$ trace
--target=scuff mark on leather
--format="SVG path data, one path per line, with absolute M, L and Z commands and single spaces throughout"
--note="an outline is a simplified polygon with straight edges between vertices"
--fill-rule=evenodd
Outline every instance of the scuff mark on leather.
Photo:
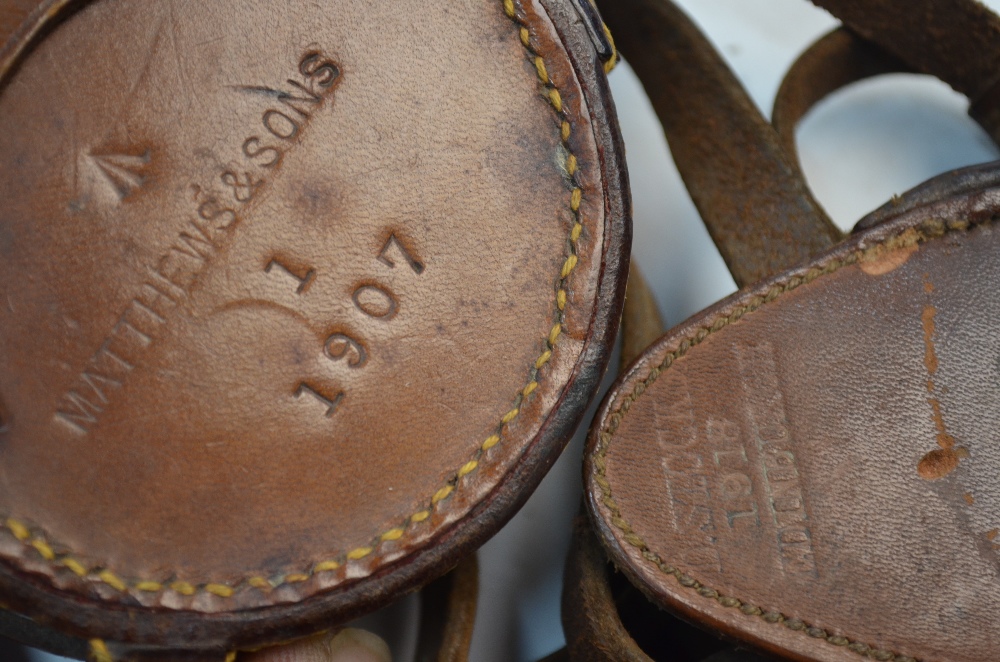
M 867 261 L 862 261 L 859 266 L 862 272 L 871 276 L 881 276 L 887 274 L 904 265 L 916 251 L 918 247 L 916 243 L 914 243 L 885 253 L 880 255 L 875 259 Z
M 933 420 L 937 431 L 936 440 L 939 447 L 927 453 L 919 462 L 917 468 L 918 475 L 927 480 L 935 480 L 945 477 L 957 468 L 961 459 L 968 457 L 967 449 L 956 446 L 956 439 L 947 432 L 940 401 L 935 395 L 934 377 L 939 367 L 939 363 L 934 344 L 936 308 L 930 303 L 924 307 L 921 317 L 925 349 L 924 363 L 928 374 L 927 384 L 928 396 L 928 403 L 931 407 Z M 934 285 L 927 279 L 923 287 L 928 294 L 934 293 Z

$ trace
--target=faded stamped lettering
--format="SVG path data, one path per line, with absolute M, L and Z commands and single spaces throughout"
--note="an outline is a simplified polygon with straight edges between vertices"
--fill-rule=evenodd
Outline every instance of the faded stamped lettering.
M 668 457 L 663 460 L 663 465 L 673 525 L 679 540 L 684 540 L 684 548 L 680 553 L 681 559 L 690 566 L 717 571 L 721 570 L 721 561 L 717 548 L 717 533 L 713 509 L 713 502 L 710 487 L 712 476 L 701 455 L 691 452 L 680 456 Z
M 266 180 L 251 170 L 258 165 L 251 161 L 248 169 L 223 171 L 215 184 L 206 187 L 191 185 L 191 213 L 172 244 L 149 269 L 144 282 L 72 385 L 60 399 L 53 419 L 76 433 L 86 434 L 98 422 L 115 390 L 122 387 L 127 376 L 141 361 L 143 352 L 154 342 L 174 309 L 189 296 L 197 280 L 210 266 L 216 256 L 228 246 L 242 220 L 241 211 L 256 195 Z M 316 109 L 328 98 L 340 71 L 332 61 L 314 50 L 303 55 L 299 65 L 300 80 L 289 79 L 288 83 L 305 96 L 297 97 L 286 92 L 274 91 L 273 97 L 292 112 L 297 110 L 296 137 L 312 115 L 296 104 L 312 104 L 310 108 Z M 144 181 L 133 170 L 145 164 L 147 157 L 106 156 L 92 158 L 122 198 Z M 290 143 L 282 146 L 286 150 L 292 147 Z
M 718 473 L 719 495 L 723 507 L 728 528 L 734 530 L 743 527 L 760 527 L 760 520 L 753 492 L 753 484 L 750 475 L 750 463 L 745 448 L 741 443 L 739 426 L 732 421 L 710 418 L 706 424 L 706 436 L 709 443 L 713 448 L 713 459 L 715 468 Z
M 386 323 L 396 316 L 400 308 L 399 299 L 385 286 L 375 281 L 356 285 L 351 298 L 355 308 L 364 318 Z M 340 328 L 328 336 L 320 350 L 325 357 L 335 363 L 343 363 L 352 369 L 359 369 L 365 366 L 369 359 L 369 351 L 366 343 L 353 332 Z M 267 262 L 264 271 L 270 275 L 284 279 L 298 296 L 306 295 L 310 285 L 323 274 L 317 268 L 309 266 L 293 266 L 294 260 L 273 258 Z M 417 259 L 415 251 L 405 248 L 395 233 L 390 233 L 387 241 L 375 257 L 377 261 L 393 270 L 397 264 L 386 256 L 390 248 L 395 247 L 402 262 L 408 265 L 418 277 L 425 272 L 425 264 Z M 331 419 L 347 394 L 344 389 L 328 394 L 315 385 L 302 382 L 296 388 L 293 395 L 300 400 L 306 397 L 325 406 L 324 416 Z
M 817 577 L 817 571 L 810 527 L 801 480 L 790 437 L 785 406 L 771 344 L 764 342 L 754 345 L 737 345 L 734 350 L 743 386 L 750 434 L 760 458 L 761 487 L 768 507 L 765 515 L 775 527 L 776 544 L 784 571 L 789 574 Z
M 718 539 L 712 484 L 714 473 L 709 451 L 700 445 L 695 415 L 687 382 L 683 375 L 678 375 L 676 391 L 668 407 L 654 409 L 655 423 L 659 443 L 663 449 L 662 467 L 667 494 L 670 522 L 677 534 L 677 538 L 685 543 L 683 550 L 679 550 L 679 556 L 689 567 L 717 571 L 721 571 L 721 560 L 716 546 Z

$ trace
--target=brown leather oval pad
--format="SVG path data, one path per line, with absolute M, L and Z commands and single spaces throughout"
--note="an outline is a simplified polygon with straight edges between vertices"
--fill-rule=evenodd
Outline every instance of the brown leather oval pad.
M 864 231 L 815 261 L 737 294 L 666 334 L 633 365 L 605 402 L 590 440 L 587 470 L 591 511 L 617 564 L 662 605 L 793 659 L 835 661 L 868 659 L 973 661 L 998 647 L 996 582 L 1000 566 L 1000 495 L 995 478 L 1000 466 L 994 438 L 1000 402 L 1000 337 L 995 328 L 1000 315 L 997 211 L 1000 195 L 995 187 L 912 208 L 900 217 Z
M 45 585 L 130 609 L 174 610 L 211 614 L 330 596 L 325 613 L 386 600 L 389 592 L 428 575 L 504 522 L 545 471 L 594 390 L 616 322 L 628 237 L 617 169 L 617 137 L 607 124 L 606 94 L 582 27 L 569 28 L 572 7 L 496 2 L 469 10 L 401 2 L 205 4 L 102 2 L 85 5 L 33 47 L 3 88 L 0 175 L 0 277 L 6 298 L 0 317 L 0 395 L 10 415 L 4 438 L 0 508 L 9 519 L 0 544 L 5 563 L 45 580 L 11 592 L 23 597 Z M 114 639 L 118 627 L 91 615 L 87 625 Z M 128 636 L 160 643 L 162 628 L 136 633 Z M 71 630 L 85 621 L 67 609 Z M 17 597 L 51 617 L 35 599 Z

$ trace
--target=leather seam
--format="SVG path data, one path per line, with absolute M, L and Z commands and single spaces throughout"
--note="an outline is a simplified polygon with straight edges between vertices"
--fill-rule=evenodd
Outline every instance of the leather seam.
M 71 553 L 57 553 L 44 534 L 36 535 L 28 525 L 15 518 L 7 518 L 2 525 L 24 546 L 33 548 L 43 559 L 54 566 L 66 568 L 81 579 L 95 579 L 122 594 L 134 590 L 144 593 L 159 593 L 170 590 L 187 597 L 203 592 L 222 598 L 231 598 L 241 584 L 266 592 L 285 585 L 301 583 L 320 573 L 337 571 L 352 561 L 359 561 L 374 553 L 381 543 L 403 540 L 407 533 L 407 527 L 427 521 L 435 509 L 458 489 L 460 481 L 477 470 L 484 455 L 503 440 L 504 429 L 518 417 L 525 401 L 539 386 L 541 372 L 551 359 L 562 332 L 568 300 L 567 288 L 569 280 L 578 263 L 577 245 L 583 231 L 581 206 L 584 193 L 576 178 L 580 166 L 570 144 L 573 128 L 558 88 L 549 76 L 544 58 L 533 47 L 528 21 L 519 14 L 515 0 L 500 0 L 504 14 L 518 27 L 518 37 L 544 91 L 545 98 L 560 120 L 559 133 L 562 158 L 561 168 L 569 189 L 569 207 L 573 220 L 569 233 L 567 255 L 561 266 L 556 289 L 556 322 L 543 341 L 544 349 L 530 368 L 528 383 L 515 395 L 513 408 L 503 415 L 493 434 L 479 446 L 471 459 L 451 474 L 450 478 L 425 503 L 424 508 L 410 515 L 399 525 L 376 536 L 365 545 L 354 548 L 336 557 L 315 563 L 303 572 L 286 574 L 273 580 L 259 575 L 247 576 L 232 585 L 221 582 L 208 582 L 197 585 L 177 579 L 167 584 L 148 580 L 126 580 L 105 566 L 86 567 Z
M 700 582 L 662 559 L 632 528 L 613 497 L 611 484 L 606 475 L 606 454 L 616 431 L 632 406 L 657 379 L 663 371 L 712 334 L 735 323 L 786 293 L 847 266 L 876 259 L 888 252 L 913 246 L 952 232 L 968 230 L 976 225 L 995 220 L 990 218 L 982 221 L 933 219 L 906 229 L 867 248 L 860 248 L 841 258 L 834 258 L 801 274 L 795 274 L 773 284 L 764 294 L 753 297 L 749 302 L 713 319 L 711 324 L 699 328 L 691 333 L 638 383 L 611 414 L 598 436 L 598 444 L 592 460 L 595 471 L 594 481 L 600 489 L 600 502 L 611 514 L 610 523 L 622 532 L 625 542 L 639 551 L 644 559 L 664 574 L 673 576 L 680 586 L 724 607 L 739 610 L 748 617 L 756 617 L 774 625 L 783 625 L 790 630 L 837 647 L 844 647 L 860 656 L 884 662 L 921 662 L 915 658 L 869 645 L 846 636 L 835 634 L 797 618 L 772 610 L 765 610 L 749 602 L 733 596 L 726 596 Z

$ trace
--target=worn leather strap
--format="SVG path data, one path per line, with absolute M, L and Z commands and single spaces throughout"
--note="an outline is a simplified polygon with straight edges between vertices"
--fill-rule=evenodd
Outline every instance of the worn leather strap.
M 857 33 L 887 50 L 920 71 L 939 78 L 970 98 L 976 99 L 994 85 L 1000 76 L 1000 18 L 982 3 L 971 0 L 812 0 L 815 4 L 826 9 Z
M 892 73 L 903 73 L 913 71 L 905 63 L 876 45 L 859 37 L 846 28 L 839 28 L 819 39 L 800 55 L 786 74 L 777 93 L 772 114 L 772 123 L 778 134 L 780 143 L 786 154 L 797 160 L 796 126 L 809 110 L 828 95 L 852 83 L 875 76 Z
M 574 533 L 565 571 L 562 604 L 562 621 L 567 643 L 567 658 L 575 662 L 652 662 L 652 660 L 630 634 L 622 622 L 609 582 L 607 557 L 594 535 L 585 516 L 574 521 Z M 651 611 L 657 609 L 650 604 Z
M 1000 17 L 981 3 L 970 0 L 812 0 L 818 5 L 828 10 L 853 30 L 896 56 L 918 71 L 938 77 L 972 100 L 970 114 L 997 140 L 1000 135 L 1000 30 Z
M 772 119 L 786 153 L 797 156 L 796 126 L 809 110 L 827 96 L 848 85 L 875 76 L 894 73 L 913 73 L 914 69 L 879 46 L 842 27 L 829 33 L 815 42 L 799 56 L 784 78 L 776 96 Z M 873 227 L 887 217 L 935 200 L 945 193 L 949 194 L 996 186 L 998 174 L 994 168 L 987 167 L 968 169 L 958 185 L 935 178 L 909 191 L 905 199 L 894 200 L 860 220 L 855 231 Z
M 794 159 L 784 152 L 774 128 L 765 120 L 727 66 L 694 24 L 670 0 L 617 0 L 600 6 L 621 50 L 638 75 L 662 123 L 672 154 L 693 200 L 738 285 L 750 284 L 780 269 L 802 261 L 839 240 L 840 233 L 813 198 Z
M 476 554 L 472 554 L 460 563 L 451 573 L 427 586 L 422 591 L 420 638 L 415 662 L 467 662 L 471 645 L 477 608 L 479 569 Z
M 629 281 L 627 286 L 620 333 L 622 338 L 620 369 L 624 370 L 644 349 L 663 333 L 665 326 L 653 293 L 638 264 L 633 260 L 630 264 Z

